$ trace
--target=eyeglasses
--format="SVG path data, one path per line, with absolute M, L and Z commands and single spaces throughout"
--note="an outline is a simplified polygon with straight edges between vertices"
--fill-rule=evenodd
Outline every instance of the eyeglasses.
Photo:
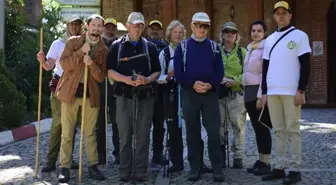
M 143 29 L 144 27 L 144 25 L 142 24 L 131 24 L 131 27 L 134 28 L 138 28 Z
M 222 31 L 226 34 L 232 33 L 230 34 L 236 34 L 238 32 L 235 30 L 226 29 Z
M 194 23 L 195 27 L 198 29 L 204 28 L 205 30 L 209 30 L 210 29 L 210 25 L 206 24 L 200 24 Z

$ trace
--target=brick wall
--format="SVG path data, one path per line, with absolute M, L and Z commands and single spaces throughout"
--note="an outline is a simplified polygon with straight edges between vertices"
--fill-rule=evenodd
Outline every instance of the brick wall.
M 305 0 L 300 3 L 296 2 L 296 20 L 297 26 L 307 32 L 312 46 L 313 41 L 323 41 L 323 56 L 312 56 L 311 61 L 311 78 L 309 88 L 309 103 L 316 104 L 314 103 L 321 104 L 327 103 L 327 47 L 327 13 L 331 3 L 331 0 L 321 1 L 317 1 Z
M 243 47 L 247 46 L 249 42 L 248 19 L 248 4 L 246 0 L 214 0 L 214 23 L 213 28 L 215 29 L 214 34 L 214 39 L 218 42 L 220 38 L 219 36 L 221 29 L 222 25 L 226 22 L 231 21 L 230 12 L 230 8 L 232 4 L 235 8 L 235 16 L 233 20 L 236 23 L 242 37 L 241 41 L 240 42 Z
M 327 102 L 327 15 L 328 9 L 332 0 L 302 0 L 298 1 L 292 0 L 287 0 L 294 11 L 292 22 L 295 26 L 304 31 L 308 34 L 312 46 L 313 41 L 323 41 L 323 56 L 319 57 L 312 57 L 311 62 L 311 78 L 309 87 L 308 98 L 309 103 L 319 103 L 323 104 Z M 224 22 L 231 21 L 230 14 L 230 8 L 232 4 L 235 8 L 235 17 L 233 21 L 237 24 L 239 30 L 242 36 L 241 45 L 245 47 L 249 42 L 249 24 L 252 20 L 250 16 L 263 15 L 270 34 L 275 30 L 276 24 L 273 18 L 273 7 L 277 0 L 264 0 L 261 2 L 258 0 L 253 0 L 262 4 L 263 13 L 259 14 L 250 14 L 255 7 L 249 6 L 249 2 L 245 0 L 213 0 L 212 27 L 213 39 L 219 41 L 219 34 L 221 26 Z M 164 23 L 164 29 L 175 16 L 172 11 L 175 1 L 163 0 L 142 0 L 142 8 L 147 24 L 151 19 L 158 18 Z M 189 37 L 191 33 L 190 24 L 193 14 L 200 11 L 209 11 L 206 6 L 208 0 L 176 0 L 177 4 L 176 9 L 177 19 L 183 23 L 187 29 Z M 134 9 L 133 0 L 102 0 L 103 7 L 102 10 L 104 16 L 113 16 L 119 21 L 125 23 L 129 14 Z
M 133 0 L 102 0 L 102 15 L 104 18 L 111 17 L 115 18 L 117 21 L 122 23 L 125 25 L 126 22 L 129 14 L 133 11 L 134 7 Z

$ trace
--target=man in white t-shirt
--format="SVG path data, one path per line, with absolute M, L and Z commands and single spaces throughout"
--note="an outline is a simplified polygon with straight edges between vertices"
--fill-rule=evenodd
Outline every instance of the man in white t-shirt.
M 55 97 L 55 92 L 59 79 L 62 75 L 63 71 L 59 61 L 63 51 L 67 38 L 74 36 L 80 35 L 82 32 L 82 20 L 78 17 L 72 17 L 68 19 L 66 27 L 66 32 L 63 38 L 58 39 L 53 42 L 46 56 L 47 60 L 45 63 L 45 57 L 44 52 L 39 52 L 37 55 L 38 60 L 46 71 L 49 71 L 53 69 L 53 75 L 49 85 L 51 92 L 51 98 L 50 96 L 51 103 L 52 119 L 52 123 L 50 132 L 49 145 L 47 156 L 47 161 L 46 165 L 42 168 L 42 172 L 50 172 L 56 169 L 56 163 L 60 149 L 61 137 L 62 130 L 61 127 L 61 101 Z M 78 163 L 72 162 L 71 169 L 78 169 Z
M 276 157 L 275 166 L 271 173 L 261 178 L 265 181 L 285 178 L 282 184 L 291 184 L 302 180 L 300 171 L 302 143 L 299 120 L 301 111 L 301 106 L 305 101 L 304 92 L 308 83 L 310 72 L 310 56 L 311 50 L 307 34 L 300 30 L 294 28 L 290 23 L 292 15 L 288 3 L 284 1 L 280 1 L 274 5 L 274 18 L 278 26 L 277 31 L 267 38 L 263 56 L 264 60 L 263 69 L 262 89 L 263 95 L 262 99 L 263 105 L 268 104 L 270 115 L 275 132 L 276 140 Z M 289 174 L 286 176 L 284 169 L 285 167 L 287 148 L 287 140 L 291 147 L 293 160 L 290 166 Z

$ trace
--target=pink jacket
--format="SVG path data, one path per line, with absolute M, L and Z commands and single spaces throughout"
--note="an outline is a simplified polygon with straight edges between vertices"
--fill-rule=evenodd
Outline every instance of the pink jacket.
M 243 86 L 252 85 L 257 85 L 261 84 L 262 76 L 263 60 L 263 56 L 264 46 L 265 40 L 262 40 L 258 46 L 258 47 L 253 50 L 251 48 L 254 42 L 252 42 L 247 46 L 248 51 L 245 58 L 244 65 L 244 71 L 242 79 L 242 84 Z M 261 97 L 261 92 L 259 88 L 258 97 Z

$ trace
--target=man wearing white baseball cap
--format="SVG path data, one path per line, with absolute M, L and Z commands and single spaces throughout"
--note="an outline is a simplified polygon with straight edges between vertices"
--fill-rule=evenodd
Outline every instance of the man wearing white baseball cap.
M 131 177 L 138 182 L 144 181 L 147 175 L 148 160 L 149 152 L 149 142 L 151 125 L 154 109 L 154 90 L 152 87 L 152 83 L 156 82 L 160 74 L 161 70 L 156 46 L 141 36 L 144 30 L 144 18 L 142 14 L 138 12 L 134 12 L 129 15 L 126 26 L 128 31 L 128 34 L 119 39 L 112 44 L 107 60 L 108 77 L 115 81 L 114 93 L 116 96 L 116 119 L 119 131 L 120 143 L 120 180 L 125 182 L 129 181 Z M 132 136 L 136 136 L 133 141 Z M 134 142 L 132 149 L 132 141 Z M 135 112 L 136 116 L 132 113 Z
M 181 96 L 184 119 L 185 120 L 187 136 L 188 158 L 191 169 L 188 179 L 190 181 L 196 181 L 200 178 L 201 154 L 200 156 L 201 142 L 201 129 L 200 112 L 203 120 L 202 122 L 208 134 L 208 147 L 209 155 L 213 171 L 213 179 L 216 183 L 224 181 L 224 175 L 221 170 L 220 139 L 219 133 L 220 125 L 220 117 L 218 100 L 216 90 L 224 76 L 224 69 L 222 60 L 217 43 L 207 38 L 210 27 L 210 20 L 208 15 L 202 12 L 198 12 L 192 17 L 191 28 L 193 32 L 191 38 L 184 40 L 177 46 L 174 57 L 174 71 L 176 80 L 181 86 Z

